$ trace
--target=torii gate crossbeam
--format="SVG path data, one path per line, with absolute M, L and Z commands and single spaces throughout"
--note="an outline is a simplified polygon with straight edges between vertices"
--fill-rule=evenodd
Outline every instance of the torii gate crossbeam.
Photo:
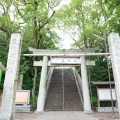
M 68 53 L 64 54 L 53 54 L 45 53 L 47 54 L 40 53 L 38 54 L 22 54 L 22 56 L 50 56 L 54 57 L 52 56 L 59 57 L 74 57 L 87 56 L 102 56 L 103 55 L 108 56 L 111 54 L 109 53 L 85 53 L 71 54 L 66 54 Z

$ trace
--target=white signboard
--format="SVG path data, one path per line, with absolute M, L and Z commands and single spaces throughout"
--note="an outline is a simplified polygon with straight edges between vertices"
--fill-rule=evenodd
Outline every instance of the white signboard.
M 98 92 L 97 90 L 98 94 L 98 97 L 99 101 L 108 101 L 106 100 L 110 101 L 111 99 L 110 89 L 108 88 L 98 88 Z M 113 100 L 117 100 L 116 99 L 115 89 L 112 89 L 112 94 Z
M 30 90 L 18 90 L 17 89 L 16 94 L 15 104 L 29 104 L 30 96 Z
M 52 64 L 80 64 L 81 62 L 80 58 L 59 58 L 55 57 L 57 58 L 52 58 L 51 63 Z

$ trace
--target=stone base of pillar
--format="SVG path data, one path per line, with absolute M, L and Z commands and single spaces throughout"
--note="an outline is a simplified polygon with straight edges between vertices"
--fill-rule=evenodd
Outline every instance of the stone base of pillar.
M 91 110 L 87 110 L 82 112 L 89 114 L 90 113 L 95 113 Z
M 38 114 L 43 114 L 45 112 L 43 111 L 38 111 L 36 109 L 34 113 L 36 114 L 40 113 Z

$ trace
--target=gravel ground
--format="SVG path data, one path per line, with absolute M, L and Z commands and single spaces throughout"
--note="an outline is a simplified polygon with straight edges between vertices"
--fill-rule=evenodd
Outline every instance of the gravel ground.
M 35 113 L 30 112 L 32 113 L 15 113 L 15 120 L 113 120 L 112 115 L 113 117 L 112 113 L 97 113 L 97 112 L 90 114 L 85 114 L 84 112 L 74 111 L 62 111 L 58 112 L 51 112 Z M 118 119 L 118 113 L 113 114 L 115 115 L 115 119 L 117 120 L 120 120 L 120 119 Z

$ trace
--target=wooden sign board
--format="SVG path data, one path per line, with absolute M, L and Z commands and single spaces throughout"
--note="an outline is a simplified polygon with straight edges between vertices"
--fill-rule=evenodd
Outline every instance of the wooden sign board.
M 97 93 L 98 91 L 98 97 L 99 101 L 111 101 L 111 97 L 110 90 L 109 88 L 98 88 Z M 116 100 L 116 96 L 115 89 L 112 89 L 112 97 L 115 102 Z
M 16 97 L 15 104 L 29 104 L 30 98 L 30 90 L 17 90 L 16 93 Z

